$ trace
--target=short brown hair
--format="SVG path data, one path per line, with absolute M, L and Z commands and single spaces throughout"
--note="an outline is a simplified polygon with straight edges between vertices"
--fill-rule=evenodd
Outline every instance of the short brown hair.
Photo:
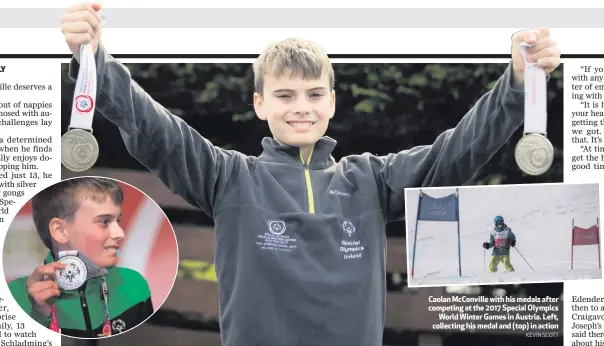
M 270 44 L 260 55 L 253 65 L 255 90 L 258 94 L 263 95 L 264 79 L 265 75 L 269 75 L 277 77 L 282 75 L 287 70 L 291 70 L 293 76 L 303 76 L 301 77 L 308 80 L 315 79 L 319 79 L 325 70 L 329 75 L 330 87 L 333 91 L 335 83 L 334 71 L 329 58 L 321 46 L 315 43 L 307 40 L 294 38 L 291 38 Z
M 49 250 L 53 250 L 53 244 L 51 235 L 49 229 L 49 223 L 54 218 L 59 218 L 68 221 L 72 221 L 79 207 L 82 198 L 89 198 L 98 202 L 102 201 L 109 196 L 114 204 L 121 206 L 124 199 L 123 191 L 120 185 L 115 181 L 107 178 L 87 177 L 79 177 L 62 181 L 46 188 L 32 198 L 32 208 L 33 220 L 37 231 L 43 243 Z

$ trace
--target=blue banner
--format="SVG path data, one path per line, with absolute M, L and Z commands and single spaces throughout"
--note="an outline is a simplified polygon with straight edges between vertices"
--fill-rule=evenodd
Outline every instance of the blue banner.
M 434 198 L 424 193 L 422 197 L 420 197 L 419 213 L 418 220 L 425 221 L 458 221 L 456 210 L 456 200 L 457 198 L 455 193 L 441 198 Z

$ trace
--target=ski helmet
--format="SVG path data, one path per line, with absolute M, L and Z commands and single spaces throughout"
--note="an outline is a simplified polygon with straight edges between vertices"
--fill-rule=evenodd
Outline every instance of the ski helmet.
M 498 215 L 498 216 L 495 217 L 494 220 L 495 223 L 502 223 L 504 222 L 504 218 L 503 217 Z

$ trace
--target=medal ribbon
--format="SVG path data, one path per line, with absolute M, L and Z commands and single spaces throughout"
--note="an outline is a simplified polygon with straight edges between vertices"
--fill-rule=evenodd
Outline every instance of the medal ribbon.
M 532 45 L 521 43 L 520 46 L 525 68 L 524 73 L 524 90 L 525 94 L 524 105 L 525 109 L 524 130 L 524 134 L 533 133 L 541 134 L 546 137 L 547 131 L 547 78 L 544 69 L 536 65 L 536 62 L 527 62 L 527 51 Z
M 53 303 L 51 308 L 51 312 L 52 320 L 49 327 L 51 330 L 56 332 L 59 333 L 61 332 L 60 329 L 58 322 L 56 308 L 56 304 Z
M 96 99 L 97 87 L 97 81 L 95 60 L 93 50 L 91 44 L 87 44 L 80 47 L 80 66 L 76 83 L 75 88 L 69 128 L 70 130 L 76 128 L 86 130 L 92 132 L 92 125 Z
M 111 322 L 109 317 L 108 308 L 108 291 L 106 282 L 105 277 L 103 277 L 102 290 L 105 306 L 105 320 L 102 331 L 104 337 L 105 336 L 109 336 L 112 334 L 111 331 Z

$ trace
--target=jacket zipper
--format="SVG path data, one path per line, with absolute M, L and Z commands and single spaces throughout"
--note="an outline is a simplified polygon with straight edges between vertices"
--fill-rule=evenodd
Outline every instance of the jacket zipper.
M 307 161 L 305 162 L 302 154 L 302 150 L 300 150 L 300 158 L 303 164 L 304 168 L 305 177 L 309 207 L 309 213 L 311 214 L 315 214 L 314 199 L 310 174 L 309 165 L 311 161 L 312 154 L 314 150 L 314 146 L 311 150 Z
M 87 302 L 85 295 L 85 291 L 82 289 L 79 290 L 81 304 L 84 317 L 87 331 L 90 335 L 90 337 L 94 337 L 90 319 L 88 307 Z

